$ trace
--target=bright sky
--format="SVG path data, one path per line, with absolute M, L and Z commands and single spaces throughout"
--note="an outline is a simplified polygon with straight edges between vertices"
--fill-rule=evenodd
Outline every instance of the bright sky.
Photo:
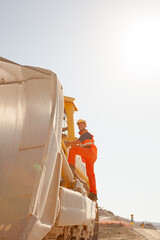
M 99 206 L 114 212 L 114 214 L 129 218 L 133 212 L 135 220 L 160 221 L 160 129 L 160 0 L 26 0 L 0 0 L 1 13 L 0 20 L 0 52 L 1 56 L 24 65 L 31 65 L 49 69 L 56 73 L 64 88 L 64 95 L 75 97 L 79 112 L 75 114 L 76 119 L 83 118 L 87 120 L 89 131 L 94 135 L 98 149 L 98 159 L 95 165 L 99 202 Z

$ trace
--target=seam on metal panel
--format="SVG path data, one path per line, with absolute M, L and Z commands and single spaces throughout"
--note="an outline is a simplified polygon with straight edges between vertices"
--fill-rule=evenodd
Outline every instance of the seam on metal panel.
M 40 77 L 38 78 L 30 78 L 20 81 L 6 82 L 1 82 L 0 80 L 0 85 L 6 85 L 15 84 L 22 85 L 26 82 L 32 80 L 38 80 L 36 81 L 41 80 L 50 80 L 50 78 L 43 78 L 45 77 L 41 78 Z
M 20 147 L 19 150 L 20 151 L 28 150 L 33 149 L 44 148 L 45 146 L 46 145 L 42 145 L 40 146 L 36 146 L 23 148 Z

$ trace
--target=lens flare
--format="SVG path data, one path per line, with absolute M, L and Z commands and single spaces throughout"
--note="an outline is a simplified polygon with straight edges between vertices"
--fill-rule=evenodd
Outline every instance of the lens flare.
M 42 171 L 42 167 L 38 164 L 36 162 L 33 166 L 36 171 L 38 172 Z

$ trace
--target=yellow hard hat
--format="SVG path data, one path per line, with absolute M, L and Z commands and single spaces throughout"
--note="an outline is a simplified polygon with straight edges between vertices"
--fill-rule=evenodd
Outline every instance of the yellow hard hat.
M 86 126 L 86 121 L 82 119 L 80 119 L 77 121 L 77 125 L 80 123 L 84 123 Z

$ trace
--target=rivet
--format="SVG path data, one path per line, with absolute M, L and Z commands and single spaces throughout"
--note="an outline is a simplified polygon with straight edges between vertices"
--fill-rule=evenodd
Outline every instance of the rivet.
M 7 236 L 5 236 L 0 240 L 3 240 L 7 239 Z
M 1 78 L 1 82 L 2 84 L 6 82 L 5 81 L 4 78 Z
M 10 230 L 11 228 L 11 224 L 10 224 L 6 226 L 5 229 L 6 232 Z

